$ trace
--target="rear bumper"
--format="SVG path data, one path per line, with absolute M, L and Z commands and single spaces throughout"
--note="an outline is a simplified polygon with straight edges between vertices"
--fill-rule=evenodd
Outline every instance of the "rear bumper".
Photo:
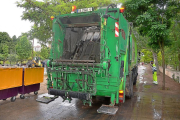
M 90 100 L 91 98 L 91 97 L 90 93 L 75 92 L 73 91 L 59 90 L 51 88 L 49 88 L 48 91 L 49 94 L 52 95 L 59 96 L 63 97 L 76 98 L 83 100 Z

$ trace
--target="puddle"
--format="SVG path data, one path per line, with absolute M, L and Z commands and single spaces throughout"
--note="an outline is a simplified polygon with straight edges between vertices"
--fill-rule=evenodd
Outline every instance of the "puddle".
M 45 96 L 50 97 L 54 97 L 54 95 L 51 95 L 47 93 L 43 94 L 38 95 L 38 98 Z
M 143 83 L 146 84 L 147 82 L 148 81 L 143 81 L 144 77 L 143 76 L 145 72 L 146 68 L 147 67 L 141 66 L 139 66 L 138 69 L 139 79 L 139 83 Z
M 68 107 L 69 106 L 70 106 L 73 107 L 71 106 L 75 107 L 75 104 L 67 102 L 66 100 L 65 102 L 63 102 L 60 104 L 59 105 Z

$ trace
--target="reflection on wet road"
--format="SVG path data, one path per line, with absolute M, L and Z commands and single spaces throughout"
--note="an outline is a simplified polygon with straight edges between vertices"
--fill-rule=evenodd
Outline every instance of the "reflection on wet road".
M 119 104 L 119 109 L 116 115 L 112 116 L 111 115 L 101 114 L 97 113 L 97 109 L 103 104 L 109 104 L 109 98 L 105 98 L 99 97 L 93 99 L 92 107 L 87 106 L 83 106 L 82 100 L 74 99 L 73 98 L 72 103 L 67 102 L 69 101 L 62 102 L 62 99 L 60 97 L 56 99 L 52 102 L 48 104 L 39 103 L 35 101 L 37 97 L 41 97 L 44 95 L 33 96 L 35 95 L 29 94 L 24 100 L 18 99 L 13 103 L 8 100 L 4 101 L 0 101 L 0 120 L 49 120 L 60 120 L 64 119 L 69 120 L 79 120 L 84 119 L 90 120 L 94 119 L 105 120 L 162 120 L 176 120 L 180 119 L 180 94 L 173 94 L 169 92 L 159 90 L 157 85 L 152 84 L 152 81 L 150 77 L 146 77 L 145 74 L 152 74 L 151 70 L 148 69 L 144 66 L 139 66 L 138 73 L 139 74 L 137 84 L 134 88 L 134 97 L 131 99 L 126 99 L 126 102 L 120 105 Z
M 140 83 L 145 83 L 146 85 L 147 81 L 143 81 L 144 77 L 143 79 L 144 72 L 145 74 L 146 67 L 142 66 L 139 66 L 138 68 L 139 82 Z

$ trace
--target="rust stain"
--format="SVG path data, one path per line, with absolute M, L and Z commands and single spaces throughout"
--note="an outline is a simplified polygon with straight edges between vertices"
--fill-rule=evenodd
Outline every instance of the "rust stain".
M 126 36 L 125 35 L 125 31 L 122 29 L 121 28 L 121 33 L 124 40 L 125 40 Z
M 61 43 L 63 42 L 59 39 L 58 41 Z

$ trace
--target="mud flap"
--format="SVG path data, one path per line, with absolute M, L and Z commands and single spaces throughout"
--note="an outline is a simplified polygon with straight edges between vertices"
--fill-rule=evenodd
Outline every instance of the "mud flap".
M 111 115 L 115 115 L 118 110 L 118 107 L 117 106 L 103 105 L 97 110 L 98 113 L 102 113 Z

